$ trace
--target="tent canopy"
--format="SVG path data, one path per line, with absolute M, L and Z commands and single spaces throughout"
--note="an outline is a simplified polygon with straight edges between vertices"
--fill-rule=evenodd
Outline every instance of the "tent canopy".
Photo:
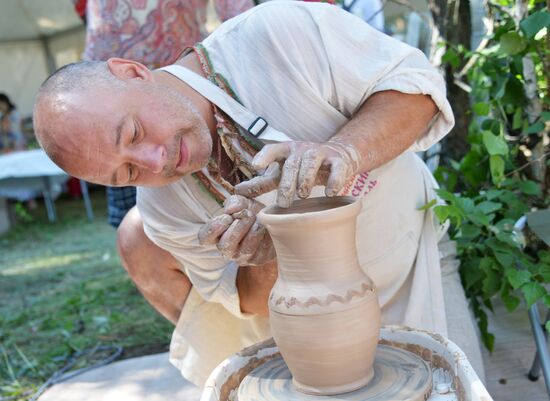
M 82 27 L 82 22 L 74 10 L 71 0 L 3 0 L 1 5 L 0 22 L 0 43 L 25 40 L 34 40 L 62 33 L 78 27 Z
M 35 95 L 38 88 L 45 78 L 58 67 L 70 62 L 78 60 L 82 53 L 84 43 L 85 31 L 83 24 L 75 11 L 71 0 L 1 0 L 0 10 L 0 92 L 6 93 L 16 105 L 22 117 L 27 117 L 31 115 Z

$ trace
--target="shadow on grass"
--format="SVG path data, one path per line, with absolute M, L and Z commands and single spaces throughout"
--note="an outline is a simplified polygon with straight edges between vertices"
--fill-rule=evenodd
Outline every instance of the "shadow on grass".
M 124 358 L 166 351 L 172 327 L 144 301 L 122 268 L 115 249 L 115 230 L 106 223 L 105 195 L 102 188 L 96 188 L 91 193 L 96 219 L 92 222 L 87 222 L 82 201 L 66 198 L 56 201 L 60 221 L 53 224 L 48 222 L 43 207 L 31 211 L 32 221 L 19 223 L 6 235 L 0 238 L 0 397 L 24 397 L 32 392 L 65 363 L 70 354 L 99 345 L 116 344 L 125 348 Z

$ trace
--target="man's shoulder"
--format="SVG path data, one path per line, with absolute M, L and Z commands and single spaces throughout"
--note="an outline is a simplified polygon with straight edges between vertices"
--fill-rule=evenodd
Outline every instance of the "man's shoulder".
M 308 21 L 313 21 L 316 16 L 327 13 L 338 12 L 339 8 L 330 4 L 318 2 L 288 1 L 271 1 L 261 4 L 225 22 L 219 27 L 208 37 L 204 41 L 205 45 L 214 40 L 232 33 L 237 33 L 256 34 L 263 28 L 271 26 L 279 27 L 285 25 L 290 28 L 295 25 L 305 29 Z

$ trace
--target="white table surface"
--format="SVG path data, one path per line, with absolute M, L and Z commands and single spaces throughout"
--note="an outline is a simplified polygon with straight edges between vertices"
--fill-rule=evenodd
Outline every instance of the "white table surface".
M 71 177 L 56 165 L 51 160 L 42 149 L 37 149 L 33 150 L 18 151 L 0 155 L 0 197 L 11 198 L 17 198 L 21 193 L 21 191 L 41 191 L 44 196 L 50 221 L 56 221 L 56 216 L 55 207 L 53 203 L 55 196 L 54 192 L 60 193 L 56 189 L 66 182 Z M 93 213 L 85 182 L 81 180 L 81 187 L 83 191 L 83 196 L 89 220 L 93 220 Z
M 0 155 L 0 180 L 11 178 L 24 178 L 40 176 L 56 176 L 63 175 L 68 176 L 65 172 L 55 165 L 42 149 L 34 149 L 36 150 L 18 151 Z

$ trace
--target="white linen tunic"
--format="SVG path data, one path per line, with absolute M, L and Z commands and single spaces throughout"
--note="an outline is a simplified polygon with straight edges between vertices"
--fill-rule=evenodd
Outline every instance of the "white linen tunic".
M 420 51 L 380 33 L 358 18 L 331 5 L 299 2 L 269 2 L 226 22 L 203 42 L 214 69 L 226 79 L 243 105 L 295 140 L 322 142 L 333 136 L 354 114 L 368 97 L 377 92 L 387 90 L 430 95 L 440 110 L 427 132 L 408 151 L 382 167 L 362 175 L 346 190 L 346 194 L 363 198 L 363 208 L 358 218 L 356 241 L 360 265 L 378 287 L 384 324 L 401 324 L 447 334 L 437 242 L 440 236 L 432 212 L 417 209 L 434 198 L 435 181 L 424 164 L 413 152 L 426 149 L 445 135 L 454 124 L 452 112 L 446 98 L 444 81 Z M 193 285 L 172 338 L 171 359 L 185 377 L 199 385 L 203 383 L 212 369 L 226 357 L 246 346 L 270 336 L 268 319 L 241 314 L 236 286 L 237 265 L 224 259 L 214 246 L 200 246 L 197 239 L 198 229 L 222 211 L 220 205 L 189 176 L 163 188 L 138 188 L 138 205 L 146 233 L 152 241 L 175 256 Z M 265 203 L 273 202 L 273 193 L 258 198 Z M 315 188 L 318 195 L 323 193 L 322 188 Z

